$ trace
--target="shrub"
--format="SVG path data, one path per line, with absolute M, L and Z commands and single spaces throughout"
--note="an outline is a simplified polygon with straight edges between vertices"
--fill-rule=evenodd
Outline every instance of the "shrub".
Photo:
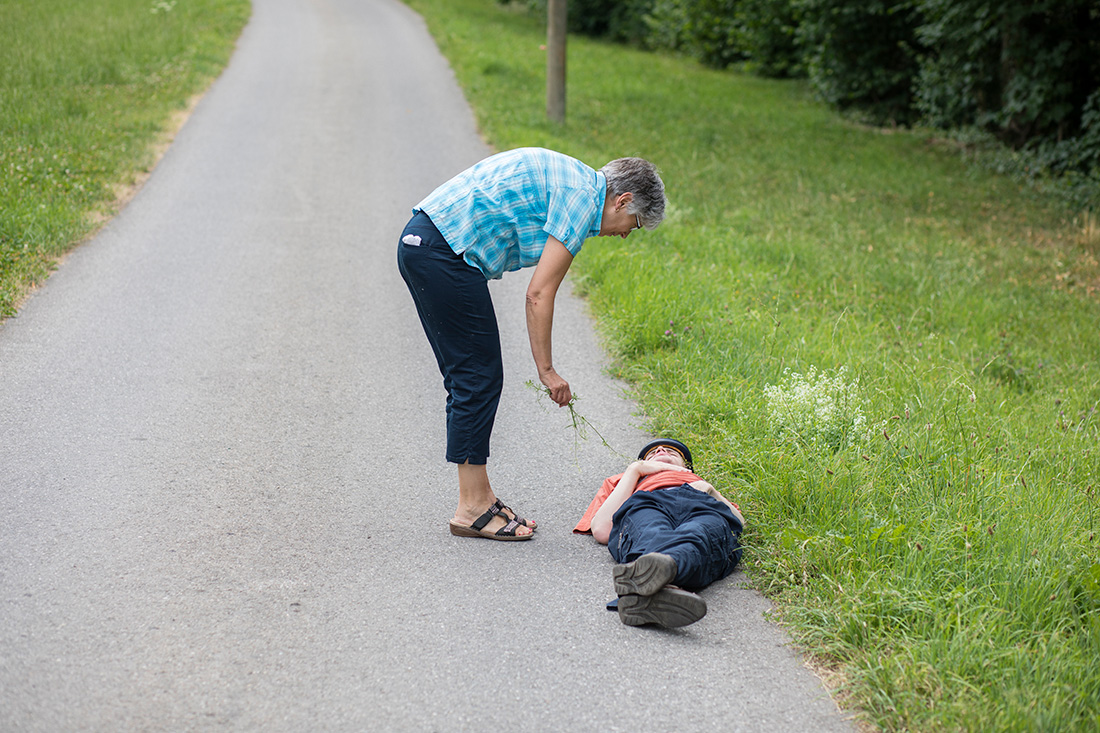
M 1100 10 L 1094 0 L 1012 0 L 920 0 L 925 20 L 917 35 L 931 52 L 922 57 L 917 105 L 928 120 L 939 127 L 954 127 L 975 124 L 994 133 L 1015 148 L 1036 139 L 1063 140 L 1083 132 L 1083 114 L 1089 97 L 1100 87 L 1100 34 L 1094 32 L 1100 19 Z
M 998 1 L 990 0 L 920 0 L 926 21 L 917 31 L 924 45 L 933 50 L 922 59 L 916 105 L 929 123 L 944 128 L 975 126 L 992 134 L 1011 147 L 1022 151 L 1027 176 L 1060 175 L 1075 204 L 1095 206 L 1100 187 L 1100 38 L 1095 30 L 1100 22 L 1100 6 L 1093 0 Z
M 644 45 L 645 39 L 649 32 L 645 19 L 654 4 L 654 0 L 568 0 L 568 31 L 594 37 L 605 37 L 611 40 L 639 45 Z M 549 0 L 527 0 L 523 4 L 533 13 L 545 17 Z M 497 0 L 502 4 L 508 4 L 509 0 Z
M 741 36 L 737 20 L 737 11 L 740 4 L 739 0 L 693 0 L 687 3 L 686 34 L 688 51 L 706 65 L 716 68 L 724 68 L 746 58 L 740 42 Z
M 799 30 L 799 41 L 804 49 L 808 75 L 815 90 L 828 102 L 841 108 L 857 107 L 867 112 L 873 122 L 906 124 L 914 121 L 913 84 L 918 72 L 918 46 L 916 32 L 920 19 L 916 0 L 883 1 L 854 3 L 849 0 L 801 0 L 802 18 Z
M 644 45 L 649 49 L 675 51 L 682 50 L 687 42 L 687 8 L 688 0 L 654 0 L 651 8 L 644 18 L 646 29 Z
M 737 19 L 740 37 L 739 44 L 748 61 L 746 68 L 754 73 L 770 77 L 794 77 L 803 75 L 802 49 L 798 42 L 797 33 L 800 21 L 800 7 L 795 0 L 742 0 L 737 11 Z

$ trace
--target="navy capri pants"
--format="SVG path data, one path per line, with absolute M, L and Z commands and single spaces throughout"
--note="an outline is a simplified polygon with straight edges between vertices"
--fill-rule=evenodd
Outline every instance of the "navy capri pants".
M 743 553 L 739 541 L 743 527 L 727 506 L 705 493 L 686 484 L 679 487 L 634 493 L 614 514 L 608 548 L 617 563 L 632 562 L 645 554 L 655 552 L 667 554 L 676 560 L 678 572 L 672 584 L 690 590 L 699 590 L 733 572 Z
M 407 223 L 398 246 L 398 266 L 412 296 L 422 325 L 433 350 L 448 395 L 446 405 L 447 435 L 446 459 L 453 463 L 485 464 L 489 455 L 489 443 L 503 385 L 503 368 L 498 326 L 486 279 L 482 272 L 454 252 L 426 213 L 418 212 Z

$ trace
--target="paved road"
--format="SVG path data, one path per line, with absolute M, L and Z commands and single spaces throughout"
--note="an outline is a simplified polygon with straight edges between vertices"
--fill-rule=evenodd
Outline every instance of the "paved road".
M 494 440 L 494 484 L 502 497 L 542 523 L 537 540 L 519 545 L 454 538 L 446 531 L 455 498 L 453 471 L 443 460 L 442 386 L 395 264 L 396 238 L 410 206 L 437 183 L 487 154 L 464 100 L 418 17 L 393 0 L 258 0 L 238 52 L 134 202 L 93 241 L 79 249 L 17 317 L 0 329 L 0 730 L 462 731 L 483 729 L 642 731 L 844 731 L 852 728 L 763 614 L 769 606 L 737 575 L 705 592 L 712 613 L 696 625 L 677 631 L 627 628 L 602 608 L 611 588 L 607 551 L 569 531 L 601 478 L 623 464 L 594 437 L 576 448 L 563 413 L 541 407 L 523 383 L 533 377 L 522 318 L 523 276 L 514 275 L 493 288 L 504 338 L 508 385 Z M 611 381 L 581 303 L 559 303 L 555 362 L 582 396 L 583 411 L 621 451 L 642 440 L 619 384 Z

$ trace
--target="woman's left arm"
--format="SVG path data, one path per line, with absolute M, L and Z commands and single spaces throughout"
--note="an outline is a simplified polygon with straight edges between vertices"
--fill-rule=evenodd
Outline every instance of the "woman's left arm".
M 568 382 L 555 372 L 552 359 L 552 332 L 554 305 L 556 294 L 573 260 L 573 256 L 565 246 L 553 236 L 549 236 L 527 290 L 526 299 L 526 319 L 531 349 L 541 382 L 549 389 L 551 398 L 560 406 L 567 405 L 572 396 Z

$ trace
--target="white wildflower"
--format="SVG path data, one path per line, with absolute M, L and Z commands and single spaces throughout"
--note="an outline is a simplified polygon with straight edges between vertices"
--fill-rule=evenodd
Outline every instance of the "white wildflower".
M 775 432 L 785 438 L 798 440 L 812 447 L 826 447 L 835 451 L 849 446 L 857 441 L 865 426 L 866 421 L 862 411 L 858 388 L 858 379 L 848 384 L 845 378 L 847 370 L 844 366 L 831 377 L 811 366 L 806 375 L 785 370 L 783 384 L 766 386 L 764 390 L 770 425 Z

